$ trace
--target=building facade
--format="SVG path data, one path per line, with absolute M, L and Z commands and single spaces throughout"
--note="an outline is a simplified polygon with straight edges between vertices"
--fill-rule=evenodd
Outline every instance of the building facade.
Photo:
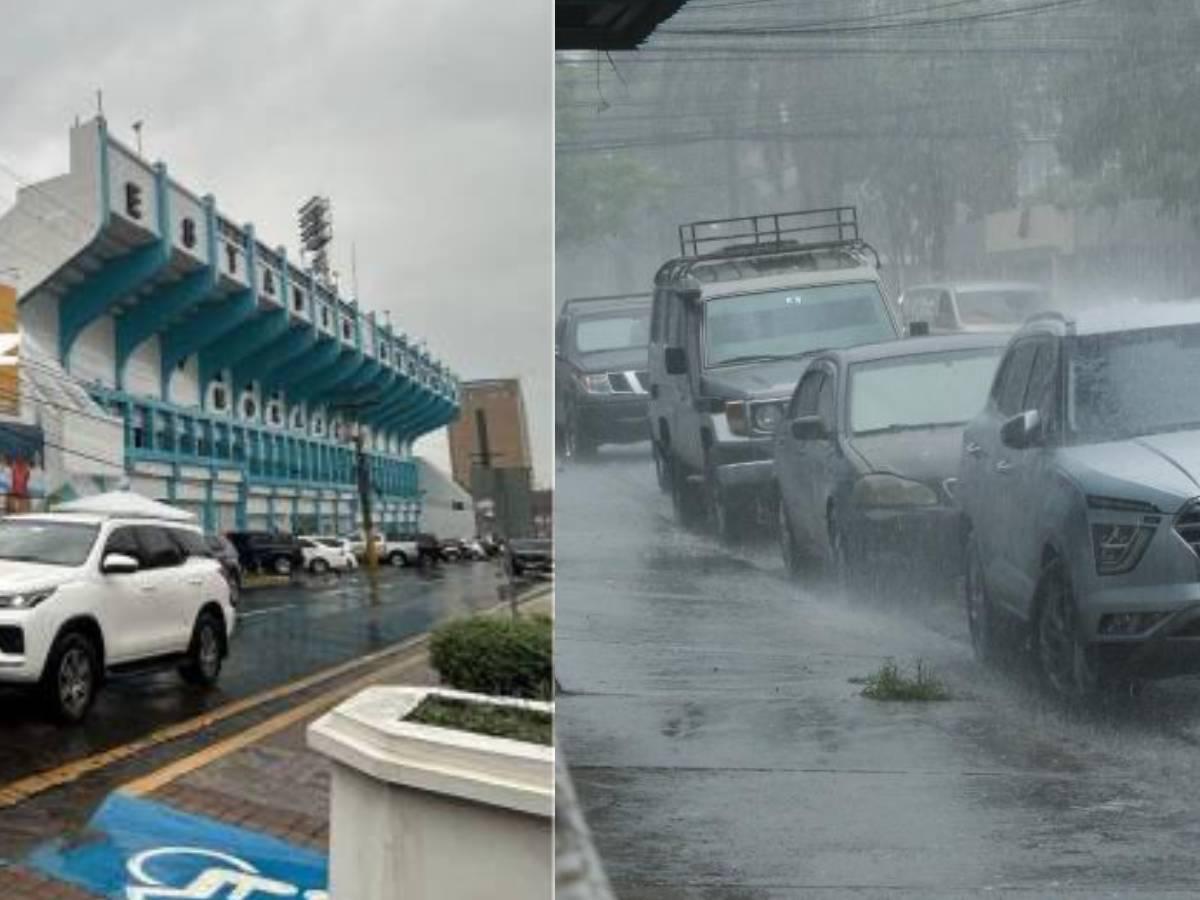
M 467 490 L 471 489 L 473 468 L 478 465 L 491 468 L 532 470 L 529 434 L 520 382 L 516 378 L 469 381 L 461 384 L 461 415 L 449 427 L 449 443 L 453 478 Z
M 445 365 L 290 259 L 284 247 L 263 242 L 252 224 L 233 222 L 210 196 L 199 196 L 110 136 L 102 117 L 71 129 L 69 173 L 20 189 L 15 206 L 0 219 L 0 270 L 16 269 L 22 368 L 84 391 L 93 408 L 73 411 L 79 422 L 110 426 L 106 457 L 121 460 L 121 475 L 92 478 L 122 481 L 140 493 L 194 510 L 209 529 L 260 528 L 295 531 L 352 531 L 358 516 L 358 442 L 369 474 L 375 521 L 387 528 L 416 530 L 420 514 L 420 477 L 410 449 L 415 439 L 452 421 L 459 411 L 458 382 Z M 45 443 L 48 450 L 87 469 L 71 426 Z M 22 420 L 53 420 L 57 404 L 21 390 Z M 73 491 L 71 480 L 51 470 L 51 490 Z

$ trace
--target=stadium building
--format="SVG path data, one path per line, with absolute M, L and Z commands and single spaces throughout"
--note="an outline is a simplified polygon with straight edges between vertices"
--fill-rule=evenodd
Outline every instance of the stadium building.
M 16 378 L 0 381 L 0 450 L 5 466 L 25 453 L 39 474 L 31 480 L 25 462 L 11 464 L 21 486 L 44 485 L 44 493 L 18 509 L 118 484 L 195 511 L 209 529 L 268 528 L 291 531 L 351 531 L 357 523 L 356 435 L 361 437 L 370 474 L 374 520 L 389 529 L 414 530 L 420 522 L 421 488 L 412 443 L 454 419 L 459 409 L 458 379 L 425 351 L 289 258 L 283 247 L 266 244 L 251 225 L 232 222 L 212 196 L 199 196 L 172 178 L 163 163 L 151 164 L 110 136 L 103 117 L 71 129 L 69 173 L 19 189 L 16 204 L 0 220 L 0 278 L 16 282 L 19 343 Z

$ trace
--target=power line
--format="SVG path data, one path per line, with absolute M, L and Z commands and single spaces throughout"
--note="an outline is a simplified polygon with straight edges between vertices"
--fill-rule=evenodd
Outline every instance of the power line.
M 795 26 L 770 26 L 675 28 L 665 27 L 658 29 L 658 34 L 666 36 L 746 36 L 767 37 L 801 35 L 835 35 L 879 32 L 912 29 L 938 28 L 1019 19 L 1095 2 L 1099 0 L 1040 0 L 1040 2 L 1005 9 L 985 11 L 957 16 L 935 17 L 894 22 L 883 22 L 872 24 L 833 26 L 819 24 Z

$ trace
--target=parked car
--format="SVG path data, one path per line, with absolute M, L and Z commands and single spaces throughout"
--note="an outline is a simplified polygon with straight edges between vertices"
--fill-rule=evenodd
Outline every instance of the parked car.
M 365 560 L 367 543 L 362 532 L 344 537 L 357 559 Z M 377 533 L 372 536 L 375 547 L 377 560 L 381 561 L 385 559 L 386 549 L 383 536 Z
M 514 538 L 508 542 L 507 549 L 509 564 L 513 576 L 520 577 L 530 573 L 548 573 L 553 571 L 553 545 L 551 539 L 535 538 Z
M 0 682 L 38 687 L 56 717 L 72 723 L 84 719 L 106 675 L 174 666 L 187 681 L 207 686 L 217 682 L 237 617 L 230 601 L 230 588 L 220 564 L 212 558 L 200 527 L 185 522 L 133 515 L 82 513 L 27 514 L 0 519 Z
M 1200 390 L 1200 302 L 1140 305 L 1079 313 L 1074 319 L 1051 313 L 1030 320 L 1008 345 L 985 409 L 964 431 L 960 495 L 969 527 L 966 604 L 973 645 L 980 659 L 992 660 L 1003 625 L 1016 626 L 1047 684 L 1062 695 L 1079 696 L 1095 691 L 1108 681 L 1200 671 Z
M 664 265 L 656 275 L 649 353 L 649 385 L 654 457 L 661 489 L 670 492 L 677 518 L 685 525 L 711 524 L 722 538 L 736 534 L 739 519 L 751 511 L 774 518 L 773 440 L 788 400 L 812 351 L 899 338 L 902 330 L 886 300 L 870 247 L 859 239 L 854 208 L 849 207 L 690 224 L 681 228 L 683 256 Z M 728 239 L 708 236 L 718 226 L 731 226 L 737 236 L 761 235 L 761 242 L 709 248 L 708 242 Z
M 295 537 L 289 534 L 263 531 L 229 531 L 226 536 L 238 551 L 240 562 L 244 569 L 257 572 L 287 576 L 304 567 L 304 557 L 299 543 Z
M 357 558 L 349 548 L 348 543 L 336 538 L 313 536 L 299 536 L 298 541 L 303 557 L 303 568 L 314 574 L 322 574 L 332 571 L 340 573 L 352 570 L 358 566 Z
M 775 437 L 774 468 L 779 487 L 778 532 L 782 556 L 790 573 L 798 574 L 812 561 L 827 559 L 846 583 L 891 565 L 957 577 L 962 565 L 961 512 L 954 498 L 963 427 L 982 408 L 1006 340 L 1000 336 L 960 335 L 887 342 L 815 354 L 791 399 Z
M 555 333 L 555 397 L 556 433 L 559 451 L 569 457 L 586 458 L 602 444 L 622 444 L 646 440 L 649 435 L 647 413 L 648 390 L 646 370 L 651 298 L 646 294 L 572 299 L 565 303 L 559 315 Z
M 390 554 L 403 553 L 403 559 L 396 561 L 396 564 L 410 565 L 415 563 L 419 565 L 437 563 L 444 559 L 442 543 L 435 534 L 428 533 L 392 532 L 386 536 Z
M 1030 316 L 1050 309 L 1051 303 L 1049 292 L 1038 284 L 1018 282 L 958 282 L 954 283 L 918 285 L 906 289 L 897 301 L 906 327 L 911 332 L 918 323 L 929 334 L 965 332 L 1013 332 Z
M 243 572 L 238 551 L 228 539 L 218 534 L 206 534 L 205 541 L 210 553 L 220 564 L 230 587 L 230 603 L 236 607 L 239 601 Z

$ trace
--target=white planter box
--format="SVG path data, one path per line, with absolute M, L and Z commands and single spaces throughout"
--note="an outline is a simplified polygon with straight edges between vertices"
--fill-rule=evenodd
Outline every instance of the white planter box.
M 550 900 L 553 889 L 553 836 L 554 749 L 550 747 L 402 721 L 427 695 L 553 712 L 553 705 L 431 688 L 381 686 L 365 689 L 308 727 L 308 744 L 334 761 L 331 804 L 330 893 L 339 900 Z

